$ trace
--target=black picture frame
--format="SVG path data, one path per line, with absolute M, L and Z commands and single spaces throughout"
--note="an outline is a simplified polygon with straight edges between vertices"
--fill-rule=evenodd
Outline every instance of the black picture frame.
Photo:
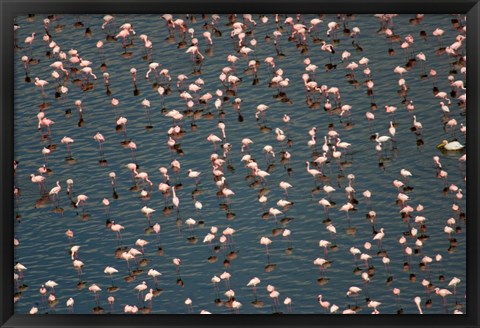
M 479 275 L 478 244 L 479 226 L 477 222 L 479 202 L 476 198 L 480 183 L 478 155 L 479 104 L 479 58 L 480 6 L 477 0 L 449 0 L 431 1 L 421 0 L 383 1 L 379 0 L 357 1 L 313 1 L 303 0 L 299 2 L 266 0 L 239 2 L 211 0 L 201 1 L 190 0 L 134 1 L 87 0 L 75 2 L 65 0 L 37 1 L 1 0 L 1 66 L 2 86 L 0 90 L 1 107 L 0 112 L 0 176 L 0 207 L 2 214 L 0 221 L 1 258 L 0 287 L 2 298 L 0 320 L 1 327 L 93 327 L 154 326 L 158 327 L 217 326 L 240 326 L 261 327 L 269 326 L 296 327 L 333 326 L 337 327 L 358 326 L 389 326 L 396 327 L 411 326 L 455 326 L 470 327 L 479 326 Z M 467 41 L 467 84 L 472 92 L 468 94 L 467 103 L 469 109 L 467 144 L 469 155 L 467 166 L 467 193 L 472 196 L 467 199 L 467 210 L 469 221 L 467 253 L 468 259 L 467 266 L 468 286 L 466 315 L 453 315 L 353 316 L 297 315 L 287 316 L 237 315 L 219 317 L 215 315 L 208 316 L 164 315 L 69 315 L 37 316 L 14 314 L 12 269 L 13 261 L 13 219 L 14 215 L 13 188 L 13 83 L 13 17 L 20 14 L 63 13 L 99 14 L 116 13 L 185 13 L 225 13 L 229 12 L 282 13 L 292 12 L 309 13 L 320 12 L 327 13 L 348 12 L 363 13 L 382 12 L 409 13 L 466 13 L 468 34 Z

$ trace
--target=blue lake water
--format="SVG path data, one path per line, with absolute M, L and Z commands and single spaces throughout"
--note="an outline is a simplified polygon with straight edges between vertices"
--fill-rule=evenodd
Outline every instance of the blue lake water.
M 461 217 L 466 210 L 465 165 L 458 161 L 464 152 L 441 152 L 436 146 L 444 139 L 466 142 L 459 125 L 467 120 L 457 98 L 452 97 L 448 76 L 465 81 L 459 65 L 452 64 L 466 52 L 463 44 L 456 57 L 437 50 L 452 44 L 460 33 L 451 22 L 457 15 L 427 15 L 416 22 L 411 15 L 397 15 L 390 26 L 401 41 L 388 42 L 379 19 L 372 15 L 345 16 L 345 28 L 361 30 L 356 39 L 344 32 L 343 18 L 325 14 L 317 28 L 317 39 L 336 40 L 334 55 L 321 50 L 321 42 L 314 42 L 314 31 L 307 35 L 305 51 L 288 39 L 293 30 L 282 14 L 277 25 L 274 15 L 268 15 L 268 23 L 262 23 L 259 15 L 252 15 L 258 25 L 248 24 L 244 43 L 254 50 L 248 57 L 238 53 L 238 36 L 232 37 L 227 15 L 221 15 L 211 33 L 214 45 L 209 49 L 203 34 L 212 17 L 174 15 L 174 19 L 182 18 L 198 40 L 199 49 L 205 57 L 200 68 L 186 51 L 192 42 L 187 30 L 184 45 L 178 28 L 170 34 L 161 15 L 115 15 L 114 21 L 102 29 L 103 15 L 59 15 L 52 17 L 47 32 L 64 53 L 75 48 L 82 59 L 90 61 L 96 79 L 72 73 L 67 59 L 64 65 L 70 72 L 69 78 L 54 81 L 50 65 L 60 59 L 45 53 L 53 51 L 42 38 L 45 32 L 43 15 L 17 17 L 15 68 L 15 160 L 19 161 L 14 182 L 20 190 L 16 212 L 15 237 L 19 240 L 14 259 L 26 267 L 16 285 L 16 313 L 27 313 L 36 306 L 40 313 L 90 313 L 101 308 L 104 313 L 124 313 L 124 305 L 137 306 L 142 313 L 199 313 L 203 310 L 218 314 L 234 313 L 224 293 L 231 288 L 242 305 L 238 313 L 331 313 L 320 306 L 317 297 L 339 306 L 337 313 L 357 305 L 358 314 L 370 314 L 366 298 L 380 302 L 379 313 L 419 313 L 413 299 L 419 295 L 424 314 L 452 313 L 456 309 L 465 312 L 466 274 L 466 221 Z M 351 104 L 350 116 L 324 110 L 325 99 L 317 92 L 318 107 L 308 105 L 303 80 L 306 58 L 319 67 L 309 76 L 319 84 L 340 88 L 341 105 Z M 222 169 L 228 186 L 235 194 L 228 200 L 218 196 L 210 158 L 215 148 L 206 138 L 212 133 L 221 137 L 219 119 L 226 125 L 226 141 L 232 145 Z M 314 180 L 305 167 L 320 155 L 329 127 L 338 132 L 341 140 L 351 144 L 346 157 L 330 160 L 321 168 L 323 176 Z M 197 94 L 212 93 L 208 107 L 195 101 L 189 115 L 186 102 L 178 96 L 177 75 L 186 74 L 185 87 L 201 78 L 204 82 Z M 48 158 L 45 186 L 46 193 L 59 181 L 62 188 L 58 200 L 50 200 L 29 178 L 45 163 L 42 148 L 56 144 Z M 405 181 L 410 206 L 424 205 L 422 213 L 414 211 L 406 222 L 401 215 L 393 180 Z M 234 92 L 218 79 L 231 53 L 239 58 L 232 73 L 241 79 Z M 164 179 L 158 168 L 167 167 L 171 186 L 178 185 L 179 212 L 173 207 L 170 193 L 166 199 L 157 188 Z M 178 124 L 184 133 L 176 141 L 177 151 L 167 145 L 172 119 L 164 115 L 174 109 L 186 115 Z M 268 86 L 274 73 L 264 60 L 270 56 L 289 81 L 282 99 L 277 88 Z M 458 120 L 454 135 L 445 126 L 446 120 L 433 89 L 434 85 L 451 99 L 449 118 Z M 150 62 L 157 62 L 171 74 L 170 93 L 161 98 L 156 88 L 169 84 L 158 74 L 145 78 Z M 427 62 L 416 61 L 403 76 L 408 87 L 405 98 L 399 95 L 399 75 L 392 71 L 423 51 Z M 359 64 L 351 80 L 346 64 L 368 57 L 374 97 L 367 96 L 365 66 Z M 119 257 L 118 249 L 136 247 L 137 238 L 148 241 L 143 254 L 128 263 Z M 263 182 L 253 176 L 241 158 L 248 153 L 269 174 Z M 122 48 L 122 39 L 112 40 L 124 23 L 131 23 L 136 33 L 130 47 Z M 376 152 L 373 134 L 389 135 L 390 120 L 396 123 L 395 143 L 383 143 L 383 150 Z M 455 289 L 448 284 L 454 276 L 461 280 L 446 306 L 432 288 Z M 49 303 L 38 291 L 48 279 L 59 283 L 54 292 L 57 302 Z M 151 302 L 144 302 L 134 287 L 144 282 L 159 293 Z M 348 201 L 346 190 L 352 173 L 356 211 L 338 211 Z M 148 172 L 152 187 L 133 177 L 126 164 L 135 162 L 139 172 Z M 326 230 L 327 215 L 318 201 L 325 197 L 336 204 L 327 212 L 337 234 Z M 69 251 L 72 245 L 79 245 L 78 259 L 84 263 L 81 274 L 74 269 Z M 161 231 L 156 237 L 141 209 L 144 205 L 154 209 L 150 224 L 160 223 Z M 54 121 L 48 134 L 46 126 L 39 129 L 37 115 L 43 102 L 45 116 Z M 412 131 L 412 115 L 406 107 L 410 99 L 415 105 L 413 113 L 423 126 L 421 132 Z M 367 265 L 349 252 L 352 246 L 372 256 Z M 108 219 L 123 225 L 120 241 L 106 225 Z M 247 284 L 255 276 L 261 280 L 255 291 L 263 306 L 253 304 L 254 292 Z M 219 239 L 227 226 L 236 229 L 232 239 L 220 246 Z M 202 241 L 213 225 L 219 229 L 211 246 Z M 448 180 L 440 179 L 432 157 L 438 156 Z M 103 272 L 107 265 L 120 271 L 112 276 L 116 291 L 108 290 L 113 281 Z M 140 36 L 145 33 L 154 45 L 149 55 L 142 44 Z M 103 158 L 93 137 L 99 131 L 104 135 Z M 128 118 L 125 133 L 115 128 L 118 115 Z M 321 257 L 332 262 L 323 272 L 312 262 Z M 328 39 L 326 35 L 328 22 L 338 22 L 340 28 Z M 258 60 L 257 83 L 248 67 L 248 60 Z M 25 55 L 38 61 L 29 63 L 28 83 L 21 57 Z M 463 199 L 443 189 L 453 184 L 462 189 Z M 229 272 L 229 282 L 223 280 L 215 287 L 210 278 Z M 71 206 L 80 194 L 89 196 L 83 208 Z M 35 77 L 48 81 L 43 99 L 41 89 L 34 84 Z M 357 298 L 345 296 L 350 286 L 363 288 Z M 406 52 L 400 45 L 409 33 L 415 40 Z M 216 89 L 223 90 L 221 111 L 215 108 Z M 65 135 L 73 138 L 70 156 L 61 140 Z M 372 236 L 383 227 L 385 232 L 380 248 Z M 189 169 L 201 172 L 198 186 L 187 174 Z M 57 98 L 54 88 L 61 82 L 69 91 Z M 316 126 L 316 145 L 309 147 L 309 130 Z M 162 273 L 156 285 L 147 272 L 152 268 Z M 451 237 L 444 230 L 450 217 L 456 220 Z M 293 204 L 286 210 L 276 204 L 279 199 L 289 199 Z M 176 175 L 170 165 L 175 158 L 181 162 L 181 171 Z M 391 261 L 387 269 L 384 265 L 378 249 L 385 251 Z M 261 104 L 270 106 L 256 121 L 256 107 Z M 374 267 L 367 284 L 361 275 L 369 265 Z M 272 207 L 282 210 L 277 222 L 267 211 Z M 278 303 L 268 294 L 268 284 L 279 292 Z M 283 180 L 292 184 L 287 196 L 278 184 Z M 277 141 L 275 127 L 284 130 L 286 141 Z M 374 227 L 366 217 L 369 210 L 377 212 Z M 419 266 L 424 255 L 433 259 L 426 269 Z M 249 138 L 254 142 L 242 153 L 242 138 Z M 89 288 L 94 283 L 101 288 L 97 300 Z M 33 32 L 37 33 L 30 48 L 23 40 Z M 438 27 L 446 31 L 440 40 L 431 34 Z M 318 241 L 327 240 L 337 247 L 322 249 Z M 126 140 L 135 141 L 135 153 L 121 143 Z M 425 216 L 425 232 L 415 220 L 415 216 Z M 271 238 L 267 253 L 260 241 L 261 237 Z M 137 68 L 136 95 L 130 69 Z M 273 146 L 274 158 L 262 151 L 265 145 Z M 322 186 L 329 185 L 337 189 L 328 197 Z M 302 16 L 307 29 L 315 14 Z M 385 112 L 385 105 L 398 107 L 394 115 Z M 401 168 L 413 173 L 406 181 L 400 174 Z M 282 162 L 282 150 L 291 153 L 291 160 Z M 421 282 L 426 278 L 432 285 L 428 294 Z M 432 68 L 436 70 L 437 78 L 423 77 Z M 282 30 L 275 49 L 273 31 Z M 141 100 L 150 100 L 149 118 Z M 268 198 L 264 206 L 258 201 L 260 191 Z M 277 229 L 290 229 L 290 241 Z M 367 110 L 375 114 L 374 122 L 365 119 Z M 184 222 L 190 217 L 198 222 L 191 228 Z M 343 63 L 341 56 L 346 49 L 352 55 Z M 233 101 L 241 97 L 240 111 L 235 110 Z M 73 179 L 73 187 L 67 196 L 67 179 Z M 369 204 L 362 194 L 366 189 L 372 194 Z M 72 310 L 65 305 L 70 296 L 75 300 Z M 416 237 L 406 233 L 413 227 L 419 230 Z M 69 228 L 75 233 L 71 240 L 64 234 Z M 116 175 L 114 190 L 109 175 L 113 171 Z M 178 270 L 172 261 L 176 257 L 182 260 Z M 406 257 L 404 247 L 411 247 L 413 255 Z M 105 197 L 110 201 L 108 213 L 102 201 Z M 81 118 L 74 101 L 81 100 Z M 285 297 L 292 299 L 291 309 L 284 304 Z M 201 211 L 195 210 L 195 200 L 203 204 Z M 395 287 L 401 290 L 398 300 L 392 292 Z M 140 196 L 144 188 L 150 193 L 148 199 Z M 106 71 L 109 75 L 108 88 L 102 76 Z M 220 141 L 215 151 L 223 159 Z M 398 240 L 406 234 L 406 245 L 402 246 Z M 119 105 L 113 109 L 112 98 L 119 99 Z M 288 124 L 282 121 L 284 114 L 291 116 Z M 108 296 L 116 297 L 113 305 L 108 304 Z M 96 47 L 98 40 L 105 42 L 102 49 Z M 365 241 L 372 244 L 370 251 L 364 248 Z M 184 303 L 188 297 L 192 302 L 191 309 Z M 249 44 L 253 37 L 257 42 L 255 48 Z M 460 207 L 458 211 L 451 210 L 454 203 Z M 237 21 L 244 22 L 242 15 L 237 15 Z

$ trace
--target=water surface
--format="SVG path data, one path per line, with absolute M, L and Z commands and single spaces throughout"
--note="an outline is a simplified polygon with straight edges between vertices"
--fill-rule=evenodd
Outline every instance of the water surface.
M 203 33 L 211 18 L 195 14 L 196 22 L 179 15 L 194 32 L 205 59 L 199 68 L 185 52 L 190 45 L 190 35 L 185 35 L 186 48 L 178 47 L 182 39 L 177 30 L 171 38 L 162 15 L 115 15 L 114 23 L 102 30 L 103 15 L 56 15 L 47 30 L 63 52 L 75 48 L 84 60 L 89 60 L 96 78 L 70 74 L 69 80 L 60 80 L 69 92 L 56 99 L 51 64 L 59 59 L 45 54 L 52 51 L 42 37 L 45 33 L 43 15 L 17 17 L 15 76 L 15 158 L 19 163 L 14 182 L 21 191 L 16 212 L 15 236 L 21 243 L 15 249 L 15 260 L 27 267 L 16 289 L 20 297 L 15 304 L 16 313 L 28 313 L 34 305 L 43 313 L 91 313 L 98 306 L 106 313 L 123 313 L 125 305 L 150 308 L 134 288 L 143 281 L 162 292 L 152 300 L 150 313 L 234 313 L 230 307 L 215 303 L 216 298 L 226 303 L 225 291 L 233 288 L 242 313 L 265 314 L 290 311 L 283 303 L 286 296 L 292 299 L 291 313 L 328 313 L 318 304 L 317 295 L 344 310 L 357 304 L 362 315 L 373 312 L 364 299 L 380 301 L 379 313 L 418 313 L 413 297 L 421 296 L 424 314 L 452 313 L 455 309 L 455 296 L 449 296 L 446 309 L 441 296 L 426 293 L 421 282 L 427 278 L 435 287 L 446 288 L 453 276 L 462 279 L 456 290 L 460 310 L 465 311 L 466 275 L 466 224 L 459 216 L 466 211 L 465 167 L 457 160 L 463 153 L 441 152 L 436 146 L 444 139 L 466 141 L 459 128 L 466 118 L 456 99 L 451 97 L 450 116 L 458 121 L 455 136 L 443 128 L 445 119 L 432 88 L 451 93 L 448 76 L 465 81 L 465 76 L 452 63 L 457 59 L 437 50 L 453 43 L 459 33 L 452 24 L 453 15 L 427 15 L 416 24 L 408 14 L 395 17 L 393 31 L 402 40 L 410 33 L 415 41 L 406 54 L 398 41 L 390 44 L 382 30 L 380 20 L 372 15 L 346 16 L 346 27 L 361 29 L 357 39 L 343 32 L 343 22 L 335 15 L 324 15 L 318 27 L 318 38 L 331 42 L 334 37 L 339 41 L 332 56 L 321 50 L 311 34 L 307 36 L 308 51 L 303 52 L 289 38 L 291 30 L 283 15 L 277 25 L 273 14 L 262 24 L 259 15 L 253 15 L 258 25 L 247 27 L 246 46 L 254 38 L 258 42 L 249 58 L 238 53 L 238 38 L 231 38 L 227 15 L 221 15 L 216 26 L 222 36 L 212 33 L 213 45 L 209 51 Z M 198 96 L 210 92 L 214 97 L 207 106 L 195 103 L 193 110 L 213 117 L 185 118 L 179 123 L 185 135 L 176 141 L 181 154 L 167 147 L 168 130 L 173 121 L 164 114 L 173 109 L 186 113 L 186 102 L 177 95 L 177 75 L 187 74 L 186 87 L 200 77 L 204 82 Z M 328 114 L 323 108 L 325 100 L 318 95 L 319 108 L 309 108 L 302 79 L 306 57 L 319 68 L 309 77 L 321 85 L 341 89 L 341 104 L 351 104 L 351 116 L 341 119 L 338 112 Z M 210 133 L 222 136 L 217 124 L 220 119 L 226 124 L 227 142 L 232 145 L 223 170 L 229 188 L 235 192 L 229 203 L 218 197 L 210 160 L 214 145 L 206 140 Z M 305 163 L 319 156 L 330 124 L 351 147 L 346 158 L 330 161 L 321 169 L 325 177 L 316 181 L 307 172 Z M 41 148 L 54 144 L 56 148 L 49 156 L 45 187 L 47 193 L 59 180 L 62 187 L 57 208 L 29 179 L 45 163 Z M 143 267 L 130 260 L 131 270 L 141 270 L 129 283 L 125 279 L 130 273 L 125 260 L 114 257 L 118 247 L 132 248 L 138 238 L 146 240 Z M 423 213 L 413 212 L 408 224 L 402 219 L 397 199 L 398 190 L 391 184 L 396 178 L 414 189 L 407 190 L 410 206 L 424 205 Z M 367 56 L 374 84 L 374 98 L 368 97 L 362 65 L 354 72 L 358 85 L 348 82 L 346 64 Z M 270 172 L 263 184 L 254 179 L 242 161 L 241 140 L 248 137 L 254 142 L 248 150 L 260 169 Z M 412 227 L 420 228 L 414 221 L 416 215 L 427 217 L 424 243 L 417 251 L 416 238 L 408 235 L 406 245 L 414 251 L 409 259 L 398 240 Z M 171 185 L 182 185 L 177 192 L 180 202 L 179 214 L 157 189 L 164 180 L 158 168 L 167 166 Z M 264 61 L 270 55 L 289 82 L 284 91 L 289 101 L 281 101 L 277 88 L 268 88 L 273 73 Z M 235 94 L 227 92 L 219 77 L 224 67 L 233 67 L 226 57 L 232 53 L 238 57 L 233 73 L 241 79 Z M 422 51 L 428 61 L 418 62 L 403 76 L 409 88 L 405 98 L 399 95 L 398 75 L 392 71 Z M 226 227 L 236 229 L 232 239 L 216 253 L 202 240 L 212 226 L 218 227 L 215 246 Z M 153 183 L 149 199 L 141 199 L 142 181 L 133 179 L 126 165 L 134 161 Z M 372 256 L 369 264 L 376 268 L 367 285 L 359 274 L 367 268 L 361 260 L 355 261 L 348 249 L 353 246 Z M 337 232 L 334 236 L 326 229 L 326 214 L 318 201 L 327 196 L 322 187 L 327 184 L 335 188 L 329 199 L 337 204 L 327 213 Z M 124 22 L 132 23 L 136 33 L 132 47 L 122 48 L 122 40 L 111 40 Z M 372 134 L 387 135 L 391 120 L 397 125 L 394 145 L 384 144 L 386 151 L 376 152 Z M 347 202 L 345 190 L 351 173 L 357 208 L 348 215 L 338 209 Z M 59 304 L 49 304 L 38 292 L 47 279 L 56 281 L 55 296 Z M 43 101 L 51 105 L 42 111 L 53 121 L 50 138 L 45 127 L 38 131 L 36 116 Z M 116 117 L 127 117 L 126 137 L 137 144 L 135 155 L 121 144 L 126 135 L 116 129 Z M 386 231 L 381 247 L 390 257 L 389 273 L 382 261 L 371 229 Z M 154 75 L 144 78 L 150 62 L 156 62 L 172 76 L 169 84 Z M 262 215 L 286 197 L 294 204 L 276 219 Z M 145 205 L 156 210 L 149 220 L 162 226 L 157 240 L 140 208 Z M 452 247 L 444 228 L 452 216 L 462 231 L 453 235 L 458 245 Z M 85 263 L 80 276 L 73 266 L 69 252 L 71 245 L 81 245 L 77 258 Z M 414 113 L 423 126 L 422 134 L 412 133 L 412 114 L 405 109 L 410 99 L 415 103 Z M 245 286 L 255 276 L 261 279 L 256 292 L 264 307 L 253 307 L 253 288 Z M 121 242 L 106 225 L 107 218 L 124 225 Z M 432 158 L 437 155 L 448 174 L 447 182 L 439 178 Z M 330 39 L 326 38 L 327 23 L 338 20 L 341 29 Z M 112 279 L 118 290 L 110 294 L 111 278 L 103 272 L 106 265 L 119 269 Z M 227 271 L 232 275 L 228 283 L 221 281 L 216 290 L 210 279 Z M 99 131 L 105 136 L 104 157 L 99 156 L 98 144 L 92 137 Z M 33 82 L 35 77 L 48 81 L 45 100 Z M 318 256 L 333 262 L 323 273 L 313 262 Z M 443 189 L 453 183 L 463 190 L 462 200 Z M 21 56 L 37 59 L 39 64 L 30 63 L 27 83 Z M 350 285 L 363 288 L 358 299 L 345 297 Z M 146 34 L 154 46 L 148 57 L 139 35 Z M 251 59 L 258 60 L 257 85 L 247 66 Z M 222 118 L 214 105 L 216 89 L 222 90 Z M 291 230 L 291 246 L 283 235 L 271 236 L 274 228 Z M 282 128 L 291 144 L 277 142 L 274 128 Z M 277 306 L 269 296 L 266 286 L 271 284 L 280 293 Z M 269 105 L 265 118 L 255 119 L 256 107 L 261 104 Z M 89 196 L 84 208 L 71 206 L 81 193 Z M 98 303 L 88 288 L 93 282 L 102 288 Z M 60 142 L 64 136 L 74 138 L 69 161 L 66 146 Z M 337 246 L 326 254 L 318 241 L 327 239 Z M 162 273 L 156 286 L 146 272 L 153 268 Z M 310 128 L 316 127 L 316 147 L 308 147 Z M 201 172 L 199 185 L 187 175 L 188 168 Z M 257 201 L 260 189 L 268 189 L 265 207 Z M 265 236 L 271 239 L 268 259 L 260 238 Z M 370 209 L 377 213 L 374 228 L 365 217 Z M 181 171 L 175 175 L 170 165 L 175 158 L 181 162 Z M 37 33 L 31 49 L 22 41 L 33 32 Z M 275 159 L 264 154 L 263 147 L 270 144 L 276 153 Z M 424 255 L 434 259 L 423 271 L 419 264 Z M 438 26 L 446 31 L 440 41 L 431 34 Z M 190 229 L 184 222 L 189 218 L 205 222 Z M 278 41 L 279 57 L 275 48 L 273 31 L 283 29 Z M 157 86 L 170 87 L 171 93 L 160 98 Z M 238 252 L 227 267 L 223 264 L 228 252 Z M 291 183 L 287 196 L 279 186 L 281 180 Z M 137 68 L 136 94 L 129 69 Z M 236 97 L 242 98 L 240 113 L 231 105 Z M 432 68 L 438 73 L 436 79 L 421 77 Z M 281 164 L 281 151 L 289 151 L 291 160 Z M 385 113 L 385 104 L 399 108 L 394 115 Z M 413 174 L 406 182 L 399 173 L 404 168 Z M 366 189 L 373 193 L 369 206 L 362 194 Z M 68 178 L 75 181 L 69 197 L 66 193 Z M 141 100 L 150 100 L 149 120 Z M 376 120 L 368 123 L 364 114 L 372 110 Z M 341 56 L 345 49 L 351 53 L 349 60 L 342 63 Z M 110 199 L 109 214 L 102 204 L 102 198 Z M 112 190 L 110 172 L 116 173 L 116 187 Z M 82 123 L 75 101 L 82 100 Z M 64 303 L 71 297 L 76 301 L 72 310 Z M 178 272 L 172 261 L 176 257 L 182 261 Z M 64 234 L 70 228 L 75 234 L 70 241 Z M 194 208 L 195 199 L 203 204 L 201 212 Z M 292 119 L 288 125 L 281 121 L 285 113 Z M 314 15 L 303 16 L 307 28 Z M 103 81 L 103 73 L 109 73 L 108 89 Z M 393 288 L 402 290 L 397 304 Z M 264 270 L 268 263 L 276 265 L 271 273 Z M 106 300 L 111 294 L 116 298 L 112 307 Z M 193 301 L 191 310 L 184 303 L 187 297 Z M 120 101 L 116 109 L 111 105 L 112 97 Z M 215 255 L 218 261 L 209 264 L 208 257 Z M 452 211 L 452 203 L 460 205 L 460 211 Z M 346 231 L 352 226 L 357 230 L 353 236 Z M 370 252 L 363 247 L 366 241 L 372 244 Z M 95 47 L 99 40 L 104 42 L 102 50 Z M 219 144 L 215 152 L 224 157 Z M 356 39 L 362 51 L 351 44 Z M 440 262 L 434 261 L 437 254 L 443 256 Z M 336 69 L 324 69 L 331 62 Z M 194 234 L 197 243 L 187 240 Z M 371 110 L 373 100 L 379 109 Z M 419 36 L 425 30 L 426 40 Z

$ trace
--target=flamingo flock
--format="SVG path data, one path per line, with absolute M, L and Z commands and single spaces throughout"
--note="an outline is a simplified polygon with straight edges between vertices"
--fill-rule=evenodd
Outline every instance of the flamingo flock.
M 135 16 L 113 14 L 78 17 L 63 15 L 17 17 L 16 39 L 16 83 L 28 96 L 15 96 L 16 112 L 28 110 L 14 117 L 18 136 L 15 146 L 15 251 L 14 280 L 16 312 L 24 313 L 128 313 L 245 314 L 250 313 L 383 314 L 466 313 L 466 52 L 466 17 L 459 15 L 340 14 L 332 15 L 171 14 Z M 419 86 L 432 92 L 417 92 Z

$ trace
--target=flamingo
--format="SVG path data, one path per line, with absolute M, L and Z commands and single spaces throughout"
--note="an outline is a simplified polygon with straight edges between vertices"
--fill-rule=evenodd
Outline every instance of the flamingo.
M 311 169 L 310 166 L 310 162 L 308 161 L 306 161 L 307 168 L 307 172 L 313 176 L 315 180 L 316 176 L 323 174 L 322 173 L 322 172 L 316 169 Z
M 145 296 L 144 298 L 144 302 L 145 302 L 149 301 L 150 305 L 150 309 L 152 306 L 152 299 L 154 295 L 153 293 L 153 289 L 151 287 L 149 291 Z
M 58 181 L 56 181 L 56 186 L 52 188 L 49 192 L 49 196 L 53 198 L 56 198 L 58 204 L 59 197 L 58 195 L 61 190 L 60 182 Z
M 144 246 L 146 246 L 149 242 L 145 240 L 141 239 L 137 239 L 135 243 L 135 245 L 141 247 L 142 251 L 141 250 L 142 254 L 144 254 Z
M 272 242 L 272 240 L 267 237 L 263 237 L 260 239 L 260 243 L 261 245 L 265 245 L 266 251 L 267 259 L 269 258 L 268 245 L 270 245 Z
M 459 141 L 454 141 L 448 142 L 447 140 L 443 140 L 442 143 L 437 146 L 437 148 L 441 149 L 450 150 L 460 150 L 464 148 L 466 147 L 460 143 Z
M 392 139 L 390 138 L 392 137 L 386 136 L 380 136 L 379 133 L 375 133 L 376 138 L 375 139 L 376 142 L 380 143 L 384 143 Z
M 279 184 L 280 188 L 284 190 L 286 197 L 288 197 L 288 193 L 287 189 L 292 187 L 293 186 L 289 183 L 284 181 L 281 181 Z
M 163 274 L 158 271 L 154 269 L 149 269 L 148 274 L 147 272 L 148 276 L 153 277 L 154 282 L 155 286 L 157 286 L 158 280 L 158 278 L 157 277 L 162 275 Z
M 143 297 L 143 291 L 147 289 L 148 288 L 145 281 L 142 281 L 142 283 L 137 285 L 134 289 L 138 291 L 137 295 L 137 299 L 141 293 L 142 295 L 142 299 Z
M 149 221 L 150 223 L 150 214 L 156 211 L 155 209 L 147 207 L 148 206 L 144 206 L 141 210 L 141 212 L 147 216 L 148 223 Z
M 349 211 L 353 209 L 354 207 L 354 205 L 349 202 L 346 203 L 339 208 L 339 211 L 345 211 L 347 214 L 347 218 L 348 222 L 350 222 Z
M 175 186 L 172 186 L 172 202 L 175 207 L 177 211 L 178 214 L 179 211 L 179 199 L 176 195 L 175 190 Z
M 195 179 L 196 186 L 197 185 L 199 184 L 199 177 L 201 173 L 202 172 L 191 170 L 193 169 L 190 169 L 186 172 L 188 173 L 188 177 Z
M 223 187 L 221 191 L 223 195 L 227 198 L 227 203 L 230 203 L 230 196 L 235 195 L 235 194 L 231 189 L 224 187 Z
M 356 301 L 359 295 L 359 293 L 363 290 L 360 288 L 355 286 L 351 286 L 347 292 L 346 295 L 347 297 L 354 296 Z
M 61 140 L 61 142 L 62 144 L 66 144 L 68 156 L 72 155 L 71 154 L 70 144 L 74 142 L 74 141 L 75 140 L 70 137 L 64 136 Z
M 400 172 L 400 173 L 405 179 L 405 183 L 407 183 L 408 179 L 408 177 L 412 176 L 412 173 L 411 172 L 407 170 L 402 168 Z
M 450 295 L 452 295 L 452 291 L 451 293 L 448 289 L 441 289 L 438 287 L 435 288 L 435 293 L 443 298 L 445 308 L 447 308 L 447 301 L 446 297 Z
M 257 300 L 256 287 L 261 281 L 258 277 L 254 277 L 247 283 L 247 287 L 248 287 L 252 286 L 253 292 L 253 293 L 255 300 Z
M 317 297 L 317 299 L 321 307 L 322 307 L 327 311 L 330 307 L 330 302 L 322 300 L 323 296 L 324 295 L 320 294 Z
M 373 240 L 377 240 L 378 241 L 378 245 L 379 249 L 381 248 L 381 244 L 382 240 L 383 239 L 385 235 L 384 230 L 384 228 L 380 228 L 380 231 L 376 234 L 375 235 L 373 238 Z
M 113 280 L 113 276 L 111 276 L 115 273 L 118 273 L 118 270 L 116 268 L 109 266 L 108 266 L 104 269 L 104 273 L 109 275 L 111 279 L 111 283 L 113 287 L 114 285 Z
M 45 80 L 41 80 L 40 78 L 36 77 L 35 78 L 35 86 L 40 87 L 42 91 L 42 95 L 44 99 L 45 97 L 45 89 L 44 91 L 45 86 L 49 84 L 49 82 Z
M 73 311 L 74 301 L 74 299 L 70 297 L 66 302 L 67 309 L 68 308 L 71 310 L 69 311 Z
M 44 176 L 40 175 L 31 174 L 30 176 L 33 183 L 38 184 L 41 191 L 44 189 L 44 182 L 46 178 Z
M 83 194 L 81 194 L 77 196 L 77 202 L 75 203 L 75 207 L 77 207 L 81 204 L 82 204 L 82 208 L 85 202 L 86 204 L 86 201 L 88 198 L 89 197 Z
M 277 208 L 271 207 L 270 208 L 268 211 L 268 214 L 273 215 L 273 216 L 275 219 L 275 224 L 277 221 L 277 215 L 283 214 L 284 213 Z
M 135 177 L 136 178 L 142 179 L 143 183 L 147 182 L 152 186 L 153 184 L 151 180 L 149 180 L 148 173 L 144 172 L 140 172 L 136 174 Z
M 259 119 L 259 115 L 262 114 L 265 119 L 266 111 L 269 107 L 270 106 L 263 104 L 261 104 L 257 106 L 255 116 L 257 120 Z
M 121 230 L 125 229 L 125 227 L 117 223 L 114 222 L 116 221 L 111 221 L 111 224 L 110 229 L 117 234 L 117 239 L 121 239 Z
M 176 268 L 176 273 L 179 274 L 179 268 L 182 262 L 181 259 L 177 258 L 174 258 L 172 261 L 173 265 L 174 264 Z
M 44 286 L 49 288 L 51 289 L 51 293 L 55 293 L 55 289 L 54 289 L 57 285 L 58 287 L 58 283 L 56 283 L 56 282 L 52 280 L 47 280 L 49 281 L 45 282 Z
M 320 240 L 319 243 L 319 247 L 323 247 L 324 249 L 324 253 L 326 257 L 328 254 L 327 247 L 331 245 L 331 242 L 326 240 Z
M 374 313 L 375 312 L 377 311 L 377 307 L 381 305 L 382 303 L 377 301 L 371 300 L 367 302 L 369 303 L 368 304 L 367 306 L 374 309 Z
M 453 286 L 453 293 L 455 296 L 456 301 L 457 303 L 456 286 L 462 281 L 459 278 L 455 277 L 453 277 L 449 283 L 448 286 Z
M 97 308 L 99 305 L 99 299 L 98 292 L 102 291 L 101 290 L 101 289 L 98 285 L 94 284 L 93 283 L 90 287 L 89 285 L 89 291 L 95 294 L 94 295 L 94 296 L 97 303 Z

